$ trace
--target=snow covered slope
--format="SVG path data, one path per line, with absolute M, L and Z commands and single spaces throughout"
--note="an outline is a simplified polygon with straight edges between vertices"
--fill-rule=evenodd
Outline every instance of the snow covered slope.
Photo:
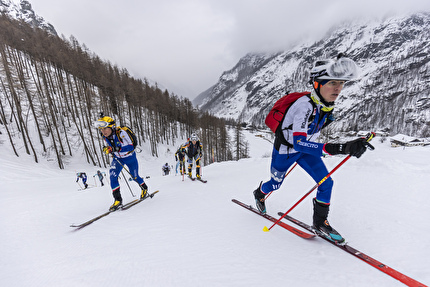
M 68 225 L 82 222 L 106 211 L 112 202 L 111 191 L 108 186 L 79 191 L 76 182 L 76 171 L 85 171 L 89 176 L 89 183 L 94 185 L 95 167 L 83 164 L 77 158 L 64 170 L 59 170 L 54 163 L 34 163 L 32 158 L 12 156 L 6 145 L 0 152 L 0 174 L 2 207 L 0 211 L 2 252 L 0 259 L 0 286 L 7 286 L 186 286 L 404 286 L 403 284 L 322 240 L 305 240 L 277 226 L 267 233 L 261 230 L 270 222 L 232 203 L 232 198 L 253 204 L 252 192 L 262 180 L 268 179 L 271 145 L 267 141 L 247 133 L 252 158 L 231 162 L 216 163 L 202 168 L 208 183 L 193 182 L 175 175 L 161 176 L 161 167 L 166 161 L 174 165 L 173 155 L 169 153 L 157 160 L 139 154 L 141 175 L 150 176 L 146 181 L 152 191 L 161 190 L 156 196 L 126 211 L 118 211 L 79 231 L 74 231 Z M 430 147 L 390 148 L 388 143 L 379 143 L 378 138 L 374 140 L 376 151 L 365 153 L 361 159 L 352 158 L 334 174 L 335 186 L 329 220 L 346 237 L 350 245 L 370 255 L 391 267 L 425 284 L 430 284 L 430 243 L 428 239 L 430 233 L 428 180 Z M 288 177 L 281 189 L 270 197 L 267 203 L 268 212 L 273 215 L 290 207 L 315 184 L 300 168 L 296 168 Z M 292 211 L 291 215 L 311 223 L 311 196 Z M 122 195 L 126 202 L 133 199 L 126 185 L 122 182 Z M 343 158 L 333 157 L 324 160 L 331 169 Z M 138 193 L 137 184 L 131 183 L 134 193 Z

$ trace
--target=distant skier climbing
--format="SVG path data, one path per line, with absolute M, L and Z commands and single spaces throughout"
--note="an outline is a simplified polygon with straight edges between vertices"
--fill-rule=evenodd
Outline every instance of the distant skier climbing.
M 82 179 L 82 181 L 84 185 L 84 189 L 86 189 L 88 186 L 87 182 L 86 184 L 87 180 L 87 176 L 85 172 L 78 172 L 77 175 L 76 183 L 77 181 L 78 183 L 79 179 Z

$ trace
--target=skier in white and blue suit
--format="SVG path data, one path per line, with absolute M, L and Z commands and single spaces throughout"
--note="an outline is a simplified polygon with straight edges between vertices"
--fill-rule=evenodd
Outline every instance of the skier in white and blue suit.
M 103 177 L 104 171 L 102 175 L 102 172 L 100 170 L 97 170 L 96 174 L 92 177 L 98 176 L 99 180 L 101 184 L 101 186 L 104 186 L 103 179 L 105 178 Z
M 312 92 L 301 97 L 291 104 L 282 122 L 282 132 L 276 134 L 272 155 L 271 166 L 271 179 L 261 184 L 254 192 L 257 207 L 261 213 L 266 213 L 265 196 L 272 191 L 279 189 L 289 168 L 296 162 L 318 183 L 329 173 L 321 157 L 325 155 L 349 154 L 358 158 L 366 151 L 366 147 L 370 145 L 363 137 L 343 144 L 321 143 L 315 142 L 319 135 L 322 128 L 326 126 L 333 120 L 332 115 L 335 101 L 339 95 L 346 81 L 356 78 L 358 73 L 358 68 L 353 60 L 338 55 L 338 59 L 317 61 L 311 71 L 310 82 L 313 86 Z M 334 229 L 330 225 L 327 220 L 333 184 L 333 180 L 328 177 L 318 188 L 316 197 L 313 201 L 314 208 L 313 225 L 314 230 L 339 243 L 345 242 L 344 238 Z
M 143 179 L 138 173 L 138 163 L 132 140 L 126 131 L 119 128 L 117 129 L 115 125 L 115 121 L 109 117 L 105 116 L 100 118 L 95 122 L 95 126 L 99 129 L 107 145 L 103 147 L 103 151 L 107 154 L 112 154 L 113 158 L 109 171 L 110 177 L 110 182 L 114 199 L 114 203 L 110 208 L 110 210 L 115 210 L 122 206 L 122 200 L 118 178 L 119 175 L 124 166 L 127 165 L 129 172 L 142 189 L 141 198 L 142 199 L 146 197 L 148 188 Z
M 87 176 L 85 172 L 80 172 L 78 173 L 77 174 L 77 178 L 76 182 L 80 181 L 79 180 L 79 178 L 81 178 L 84 185 L 84 189 L 86 189 L 88 186 L 87 182 L 86 184 L 87 178 Z

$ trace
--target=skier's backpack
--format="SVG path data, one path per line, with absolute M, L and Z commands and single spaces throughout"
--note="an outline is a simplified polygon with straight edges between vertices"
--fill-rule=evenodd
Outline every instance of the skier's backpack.
M 116 129 L 118 139 L 122 142 L 121 140 L 120 133 L 122 130 L 126 131 L 132 141 L 134 149 L 136 148 L 138 144 L 138 140 L 135 134 L 129 127 L 125 126 L 124 126 L 117 127 L 117 131 Z
M 272 132 L 276 133 L 286 114 L 289 108 L 295 101 L 303 96 L 311 94 L 308 92 L 303 92 L 299 93 L 292 93 L 284 96 L 277 100 L 271 110 L 266 117 L 265 124 L 270 128 Z

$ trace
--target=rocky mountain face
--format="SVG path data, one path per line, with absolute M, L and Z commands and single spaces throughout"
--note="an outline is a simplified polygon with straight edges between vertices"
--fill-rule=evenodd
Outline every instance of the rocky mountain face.
M 21 20 L 29 24 L 33 27 L 38 27 L 47 31 L 48 31 L 54 35 L 58 35 L 55 29 L 51 24 L 47 22 L 41 17 L 35 14 L 30 3 L 25 0 L 21 0 L 18 5 L 18 1 L 4 0 L 0 0 L 0 13 L 4 13 L 14 19 Z
M 301 91 L 309 91 L 313 88 L 308 82 L 310 69 L 316 59 L 333 58 L 339 53 L 343 53 L 357 62 L 361 69 L 360 79 L 349 83 L 345 86 L 336 104 L 335 115 L 337 120 L 331 127 L 336 131 L 383 130 L 393 134 L 400 133 L 424 137 L 430 136 L 430 95 L 428 91 L 430 86 L 430 13 L 420 13 L 407 16 L 390 18 L 381 22 L 349 23 L 333 29 L 324 37 L 317 41 L 300 43 L 288 50 L 273 54 L 249 54 L 242 58 L 237 65 L 230 70 L 223 73 L 218 82 L 194 101 L 202 110 L 211 112 L 215 116 L 234 119 L 259 126 L 264 126 L 264 119 L 274 102 L 288 92 Z

